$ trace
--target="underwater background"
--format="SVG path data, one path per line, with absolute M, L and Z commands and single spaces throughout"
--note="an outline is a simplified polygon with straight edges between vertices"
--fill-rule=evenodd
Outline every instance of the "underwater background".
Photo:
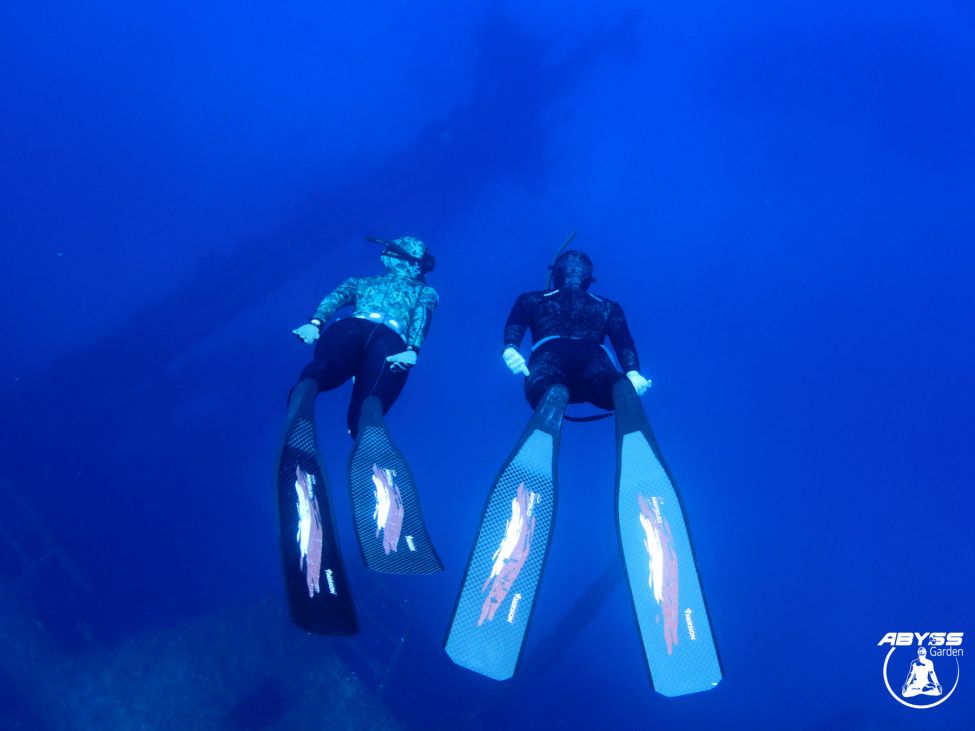
M 975 714 L 975 665 L 961 657 L 958 691 L 936 709 L 905 709 L 883 687 L 886 632 L 960 631 L 973 643 L 975 332 L 975 7 L 969 2 L 375 2 L 4 2 L 0 7 L 0 341 L 0 730 L 158 729 L 252 731 L 287 729 L 968 729 Z M 572 230 L 595 264 L 595 291 L 623 305 L 652 388 L 642 400 L 682 494 L 726 678 L 712 692 L 668 700 L 650 689 L 618 548 L 614 512 L 615 445 L 612 421 L 565 425 L 554 539 L 518 675 L 500 684 L 453 665 L 441 647 L 488 489 L 531 412 L 501 357 L 501 327 L 517 294 L 544 286 L 548 261 Z M 346 487 L 348 386 L 318 398 L 319 439 L 362 631 L 352 639 L 309 636 L 289 625 L 282 582 L 273 476 L 288 391 L 312 352 L 290 334 L 342 278 L 382 271 L 369 235 L 422 237 L 439 261 L 429 280 L 442 298 L 427 343 L 386 423 L 417 477 L 429 531 L 447 570 L 431 577 L 369 574 L 359 560 Z

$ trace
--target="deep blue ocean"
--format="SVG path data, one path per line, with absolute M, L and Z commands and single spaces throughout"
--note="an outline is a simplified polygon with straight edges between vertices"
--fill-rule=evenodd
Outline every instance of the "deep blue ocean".
M 644 729 L 975 729 L 975 385 L 975 6 L 970 2 L 489 2 L 59 2 L 4 0 L 0 8 L 0 731 L 176 731 Z M 725 675 L 715 690 L 674 699 L 654 693 L 647 673 L 616 536 L 614 420 L 564 425 L 554 539 L 518 674 L 498 683 L 451 663 L 442 645 L 489 487 L 532 412 L 501 358 L 503 324 L 517 295 L 544 287 L 549 260 L 571 231 L 595 264 L 594 292 L 622 304 L 652 388 L 641 398 L 683 499 Z M 378 248 L 363 236 L 423 238 L 438 261 L 429 281 L 441 297 L 427 341 L 386 424 L 418 481 L 427 525 L 446 570 L 433 576 L 397 577 L 366 571 L 358 554 L 345 475 L 352 443 L 344 427 L 349 385 L 318 397 L 319 444 L 362 631 L 352 638 L 311 636 L 290 625 L 282 577 L 274 473 L 289 391 L 312 352 L 290 333 L 343 278 L 382 273 Z M 949 697 L 934 708 L 906 708 L 883 683 L 889 633 L 963 632 L 968 657 L 934 658 Z

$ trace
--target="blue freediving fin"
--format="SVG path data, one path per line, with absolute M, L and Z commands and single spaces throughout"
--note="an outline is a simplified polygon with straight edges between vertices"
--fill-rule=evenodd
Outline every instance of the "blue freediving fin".
M 359 423 L 359 434 L 350 458 L 348 476 L 356 531 L 363 559 L 367 567 L 378 572 L 402 574 L 429 574 L 441 571 L 443 567 L 431 542 L 423 520 L 415 482 L 408 464 L 393 442 L 385 426 L 380 400 L 371 395 L 363 401 Z
M 482 517 L 479 532 L 466 569 L 463 584 L 455 606 L 445 645 L 448 654 L 455 663 L 493 679 L 502 680 L 513 676 L 517 668 L 551 539 L 556 503 L 557 463 L 562 418 L 568 399 L 568 390 L 562 385 L 550 389 L 542 399 L 508 460 L 502 468 L 490 492 Z
M 721 681 L 722 671 L 687 527 L 676 486 L 665 465 L 638 396 L 628 380 L 621 380 L 614 387 L 617 440 L 617 505 L 618 533 L 644 653 L 654 690 L 665 696 L 679 696 L 711 689 Z
M 344 565 L 340 556 L 328 490 L 326 474 L 317 449 L 314 409 L 318 388 L 314 381 L 309 379 L 300 382 L 292 392 L 276 477 L 276 486 L 280 528 L 280 544 L 288 602 L 292 619 L 297 626 L 309 632 L 327 635 L 350 635 L 358 631 L 356 616 Z

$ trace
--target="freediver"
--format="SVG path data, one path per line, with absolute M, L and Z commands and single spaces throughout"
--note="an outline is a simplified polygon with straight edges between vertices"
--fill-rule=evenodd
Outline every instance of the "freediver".
M 553 288 L 523 293 L 517 299 L 504 326 L 502 357 L 513 374 L 524 376 L 524 392 L 534 412 L 491 488 L 445 643 L 445 650 L 455 663 L 498 681 L 513 677 L 519 662 L 550 545 L 557 501 L 558 457 L 566 404 L 585 402 L 615 412 L 617 440 L 616 510 L 620 544 L 644 652 L 656 691 L 671 697 L 714 688 L 723 677 L 676 487 L 663 463 L 640 399 L 651 384 L 641 373 L 636 348 L 621 305 L 588 291 L 594 281 L 592 260 L 582 251 L 569 250 L 559 254 L 551 265 Z M 519 350 L 527 329 L 531 331 L 532 351 L 527 361 Z M 622 368 L 617 368 L 603 342 L 608 339 Z
M 438 296 L 424 279 L 436 263 L 421 240 L 407 236 L 390 241 L 367 239 L 382 246 L 380 257 L 385 274 L 348 278 L 322 300 L 308 322 L 291 331 L 306 344 L 315 344 L 314 358 L 303 370 L 289 397 L 288 413 L 277 470 L 281 552 L 289 606 L 294 623 L 306 631 L 329 635 L 348 635 L 357 632 L 357 621 L 331 510 L 327 477 L 315 433 L 315 403 L 319 393 L 337 388 L 351 378 L 354 382 L 347 414 L 348 429 L 355 442 L 347 471 L 356 530 L 364 562 L 369 568 L 390 573 L 431 573 L 442 568 L 423 525 L 411 470 L 387 432 L 383 418 L 401 392 L 430 327 Z M 351 305 L 351 316 L 328 323 L 338 309 Z
M 590 285 L 594 282 L 592 261 L 583 251 L 566 250 L 551 265 L 554 289 L 526 292 L 518 297 L 505 324 L 503 359 L 512 373 L 525 376 L 524 388 L 527 399 L 534 409 L 551 388 L 561 385 L 569 390 L 569 403 L 589 402 L 608 411 L 614 409 L 614 389 L 618 383 L 627 382 L 642 396 L 652 383 L 640 373 L 638 355 L 622 309 L 617 303 L 589 292 Z M 528 362 L 519 350 L 526 329 L 530 329 L 533 344 Z M 623 371 L 616 368 L 603 344 L 609 338 Z
M 308 322 L 291 331 L 306 344 L 315 344 L 314 359 L 302 371 L 290 398 L 300 398 L 313 388 L 315 394 L 337 388 L 352 377 L 354 381 L 347 417 L 349 434 L 356 439 L 362 403 L 372 394 L 380 399 L 383 414 L 387 413 L 403 389 L 410 371 L 415 365 L 438 302 L 437 292 L 426 283 L 425 275 L 433 269 L 434 260 L 424 242 L 410 235 L 389 242 L 373 240 L 384 245 L 380 257 L 386 273 L 380 275 L 348 278 L 322 300 Z M 338 309 L 349 305 L 353 307 L 352 315 L 325 326 Z

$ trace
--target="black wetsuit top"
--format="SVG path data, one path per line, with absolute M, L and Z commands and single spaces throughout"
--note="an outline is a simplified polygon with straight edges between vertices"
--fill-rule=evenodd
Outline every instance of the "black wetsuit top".
M 622 308 L 616 303 L 580 289 L 560 289 L 523 293 L 515 302 L 504 329 L 504 346 L 519 348 L 526 330 L 530 328 L 534 348 L 529 363 L 530 376 L 525 381 L 526 397 L 534 407 L 550 386 L 561 383 L 569 387 L 571 402 L 589 401 L 603 408 L 612 408 L 612 384 L 624 376 L 615 368 L 601 344 L 608 337 L 624 372 L 639 370 L 639 359 Z

